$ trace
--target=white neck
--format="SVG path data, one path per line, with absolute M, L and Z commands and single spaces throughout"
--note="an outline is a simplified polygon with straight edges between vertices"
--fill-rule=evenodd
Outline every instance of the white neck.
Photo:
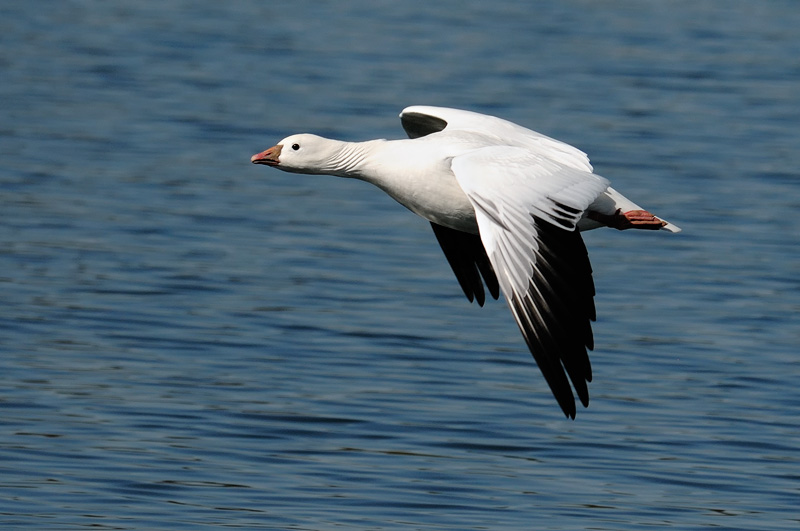
M 371 161 L 374 157 L 375 153 L 381 151 L 382 144 L 386 144 L 387 140 L 370 140 L 372 141 L 358 142 L 332 141 L 336 143 L 335 152 L 328 161 L 330 166 L 324 169 L 321 173 L 350 178 L 355 178 L 375 183 Z
M 330 165 L 322 173 L 362 180 L 379 187 L 400 203 L 426 219 L 461 230 L 476 231 L 473 208 L 453 175 L 448 158 L 443 157 L 435 145 L 410 139 L 395 140 L 376 140 L 354 143 L 337 141 L 329 160 Z

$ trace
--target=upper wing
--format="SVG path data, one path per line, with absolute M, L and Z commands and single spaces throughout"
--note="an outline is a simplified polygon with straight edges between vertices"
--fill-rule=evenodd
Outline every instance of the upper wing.
M 410 138 L 416 138 L 441 131 L 473 131 L 482 135 L 495 137 L 498 145 L 525 147 L 532 152 L 540 154 L 565 166 L 589 172 L 593 169 L 586 154 L 573 146 L 541 134 L 506 120 L 499 118 L 470 111 L 432 106 L 409 106 L 400 115 L 402 126 Z
M 593 345 L 590 321 L 595 319 L 593 282 L 587 252 L 576 226 L 584 210 L 609 184 L 604 178 L 547 160 L 525 149 L 505 146 L 492 146 L 475 150 L 452 159 L 452 169 L 460 185 L 474 206 L 481 239 L 503 293 L 532 354 L 563 411 L 574 419 L 576 409 L 570 379 L 583 405 L 588 405 L 588 390 L 586 382 L 591 380 L 591 368 L 587 352 Z

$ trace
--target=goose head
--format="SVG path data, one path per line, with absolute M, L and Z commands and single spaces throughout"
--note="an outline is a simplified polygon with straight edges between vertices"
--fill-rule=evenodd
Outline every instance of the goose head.
M 341 149 L 341 142 L 324 138 L 313 134 L 296 134 L 285 138 L 276 145 L 251 157 L 251 162 L 255 164 L 261 164 L 277 168 L 281 170 L 294 173 L 317 174 L 331 173 L 335 168 L 337 157 Z

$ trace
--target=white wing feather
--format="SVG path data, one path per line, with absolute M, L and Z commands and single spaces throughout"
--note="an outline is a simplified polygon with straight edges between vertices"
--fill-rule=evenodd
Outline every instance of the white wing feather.
M 475 208 L 480 235 L 504 293 L 509 297 L 516 293 L 522 296 L 528 288 L 535 264 L 538 245 L 535 217 L 570 231 L 574 229 L 583 212 L 608 186 L 608 181 L 599 176 L 554 162 L 522 148 L 503 146 L 491 146 L 478 149 L 454 158 L 451 166 L 458 182 Z
M 592 172 L 592 167 L 586 154 L 573 146 L 503 119 L 470 111 L 442 107 L 428 106 L 410 106 L 403 110 L 400 116 L 415 114 L 427 115 L 444 120 L 447 124 L 445 130 L 450 132 L 455 130 L 470 131 L 495 137 L 498 145 L 525 147 L 535 153 L 546 154 L 549 159 L 565 166 L 588 172 Z

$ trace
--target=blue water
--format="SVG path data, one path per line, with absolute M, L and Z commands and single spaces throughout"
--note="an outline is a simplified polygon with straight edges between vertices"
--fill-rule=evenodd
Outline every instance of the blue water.
M 800 323 L 800 174 L 800 11 L 794 1 L 623 2 L 558 1 L 324 2 L 202 1 L 118 2 L 6 2 L 0 9 L 0 519 L 3 529 L 277 529 L 628 530 L 655 529 L 796 530 L 800 521 Z M 369 185 L 335 178 L 291 175 L 249 164 L 249 156 L 291 133 L 307 131 L 349 140 L 403 137 L 396 113 L 414 103 L 468 108 L 502 116 L 574 144 L 590 154 L 596 170 L 632 199 L 685 229 L 681 234 L 596 231 L 586 234 L 598 290 L 592 404 L 573 421 L 563 419 L 502 301 L 479 308 L 466 302 L 427 225 Z

